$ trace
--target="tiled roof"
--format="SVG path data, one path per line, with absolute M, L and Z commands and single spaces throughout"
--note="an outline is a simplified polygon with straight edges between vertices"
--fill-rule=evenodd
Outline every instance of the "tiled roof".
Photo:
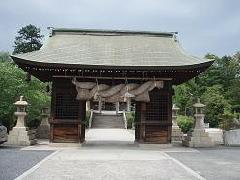
M 26 60 L 32 63 L 55 64 L 81 65 L 106 66 L 125 66 L 138 67 L 142 66 L 145 67 L 154 66 L 158 67 L 181 66 L 195 65 L 209 62 L 209 60 L 195 57 L 185 53 L 181 47 L 176 37 L 175 33 L 149 32 L 133 31 L 119 31 L 97 30 L 69 29 L 52 29 L 52 36 L 49 37 L 48 41 L 40 50 L 28 53 L 13 55 L 13 59 L 18 58 L 16 59 Z

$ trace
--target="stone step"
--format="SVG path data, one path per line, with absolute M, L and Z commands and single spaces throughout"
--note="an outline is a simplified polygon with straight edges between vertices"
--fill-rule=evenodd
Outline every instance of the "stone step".
M 120 128 L 124 129 L 124 125 L 123 116 L 121 115 L 112 115 L 98 114 L 94 114 L 92 124 L 92 128 Z

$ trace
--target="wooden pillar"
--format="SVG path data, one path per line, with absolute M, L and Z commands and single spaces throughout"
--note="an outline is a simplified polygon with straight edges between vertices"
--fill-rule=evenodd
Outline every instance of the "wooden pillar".
M 80 101 L 79 116 L 80 122 L 79 133 L 80 141 L 82 144 L 85 140 L 85 128 L 86 124 L 85 126 L 86 111 L 86 101 Z
M 140 138 L 140 134 L 139 136 L 140 132 L 139 130 L 140 124 L 139 125 L 140 117 L 139 119 L 140 114 L 140 102 L 136 102 L 135 107 L 135 120 L 134 118 L 135 126 L 135 141 L 138 142 Z
M 55 109 L 56 103 L 56 83 L 54 80 L 52 83 L 51 99 L 50 118 L 49 116 L 50 129 L 50 136 L 49 141 L 52 142 L 54 141 L 54 122 L 53 124 L 55 117 L 55 111 L 56 107 Z
M 145 142 L 145 126 L 146 116 L 145 118 L 146 112 L 146 102 L 141 102 L 141 107 L 140 122 L 140 135 L 139 142 Z
M 135 117 L 135 141 L 140 143 L 144 143 L 145 141 L 145 124 L 144 126 L 145 120 L 146 104 L 145 102 L 136 102 Z
M 102 111 L 102 100 L 100 96 L 98 103 L 98 110 L 100 114 Z

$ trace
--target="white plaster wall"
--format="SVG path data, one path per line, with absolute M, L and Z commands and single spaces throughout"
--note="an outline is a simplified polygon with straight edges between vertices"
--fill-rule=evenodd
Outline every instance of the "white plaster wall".
M 218 128 L 206 128 L 205 131 L 208 132 L 209 137 L 211 137 L 211 138 L 215 144 L 224 144 L 223 137 L 223 130 Z
M 232 146 L 230 145 L 240 146 L 240 129 L 236 129 L 234 130 L 226 131 L 224 134 L 224 143 L 225 145 L 229 145 Z

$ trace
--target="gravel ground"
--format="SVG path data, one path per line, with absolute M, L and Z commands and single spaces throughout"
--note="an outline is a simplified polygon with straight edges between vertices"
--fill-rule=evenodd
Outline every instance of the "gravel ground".
M 240 147 L 217 147 L 219 148 L 206 149 L 208 148 L 201 149 L 197 149 L 200 151 L 198 152 L 188 152 L 168 153 L 168 154 L 181 162 L 200 174 L 202 176 L 210 180 L 239 180 L 240 178 Z
M 27 151 L 22 150 L 19 148 L 13 148 L 5 146 L 0 146 L 0 180 L 11 180 L 17 177 L 35 165 L 39 162 L 44 158 L 54 152 L 55 151 L 31 151 L 27 150 Z

